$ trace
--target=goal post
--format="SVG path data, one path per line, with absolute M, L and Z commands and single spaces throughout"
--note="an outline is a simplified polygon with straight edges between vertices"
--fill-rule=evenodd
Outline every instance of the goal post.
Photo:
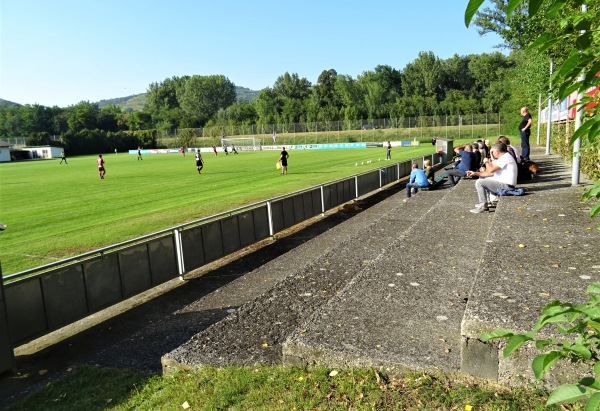
M 235 146 L 235 150 L 248 151 L 261 151 L 261 141 L 257 138 L 252 137 L 250 138 L 228 138 L 222 139 L 222 142 L 227 145 L 229 151 L 231 151 L 232 146 Z

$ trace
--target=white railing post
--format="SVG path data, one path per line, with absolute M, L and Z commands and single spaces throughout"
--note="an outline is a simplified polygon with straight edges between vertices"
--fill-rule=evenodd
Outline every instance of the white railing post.
M 325 214 L 325 210 L 324 193 L 324 188 L 321 184 L 320 188 L 321 200 L 321 207 L 322 213 L 320 214 L 324 215 Z
M 184 279 L 185 268 L 183 254 L 181 235 L 180 231 L 176 228 L 173 232 L 175 241 L 175 246 L 176 256 L 178 267 L 178 272 L 180 280 Z
M 380 190 L 382 190 L 382 188 L 383 184 L 382 186 L 383 181 L 382 174 L 382 170 L 380 167 L 379 172 L 379 180 Z
M 273 219 L 272 210 L 272 203 L 271 201 L 267 201 L 268 220 L 269 222 L 269 233 L 270 237 L 273 237 L 274 235 Z
M 358 177 L 359 176 L 355 175 L 355 198 L 358 198 L 359 197 L 358 190 Z

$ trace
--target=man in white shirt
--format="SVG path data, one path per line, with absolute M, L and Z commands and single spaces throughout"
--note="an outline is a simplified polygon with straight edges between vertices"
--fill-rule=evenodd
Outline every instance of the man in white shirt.
M 475 184 L 479 199 L 479 202 L 474 209 L 469 210 L 473 213 L 480 213 L 489 211 L 490 201 L 490 195 L 496 195 L 501 189 L 514 188 L 517 180 L 517 165 L 513 156 L 508 153 L 506 144 L 497 141 L 491 148 L 491 155 L 494 160 L 486 166 L 486 170 L 477 172 L 468 171 L 467 175 L 480 177 Z

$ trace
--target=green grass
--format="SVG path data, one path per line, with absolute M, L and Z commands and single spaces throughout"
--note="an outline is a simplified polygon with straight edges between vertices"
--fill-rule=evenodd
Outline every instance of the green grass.
M 275 151 L 249 152 L 226 156 L 221 153 L 218 158 L 208 153 L 204 153 L 205 167 L 201 176 L 197 174 L 193 154 L 146 155 L 142 161 L 136 161 L 137 155 L 122 154 L 105 154 L 107 174 L 104 180 L 99 179 L 94 156 L 68 158 L 68 165 L 59 165 L 59 159 L 6 163 L 0 164 L 0 221 L 8 225 L 8 229 L 0 234 L 2 245 L 0 252 L 3 275 L 14 273 L 181 224 L 255 202 L 368 170 L 385 164 L 385 148 L 366 149 L 290 151 L 289 175 L 282 176 L 274 167 L 280 153 Z M 393 161 L 399 161 L 431 153 L 433 149 L 430 144 L 414 148 L 394 148 Z M 360 165 L 360 161 L 373 160 L 371 164 Z
M 181 372 L 171 375 L 146 378 L 131 371 L 94 367 L 77 367 L 67 378 L 49 383 L 35 394 L 9 409 L 13 411 L 26 410 L 183 410 L 186 402 L 191 410 L 428 410 L 465 410 L 470 405 L 474 411 L 521 410 L 559 410 L 558 406 L 545 407 L 546 394 L 540 390 L 520 388 L 508 389 L 462 378 L 430 373 L 408 373 L 392 378 L 371 369 L 332 370 L 321 367 L 309 368 L 259 366 L 255 367 L 230 367 L 223 369 L 207 367 L 191 372 Z M 578 405 L 571 409 L 584 409 Z

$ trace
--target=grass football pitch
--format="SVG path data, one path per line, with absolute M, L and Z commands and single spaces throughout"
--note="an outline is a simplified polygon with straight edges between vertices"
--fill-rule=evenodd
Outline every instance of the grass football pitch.
M 0 165 L 0 221 L 9 227 L 0 234 L 0 257 L 3 275 L 14 273 L 215 214 L 224 211 L 368 170 L 385 164 L 385 148 L 362 149 L 289 151 L 289 174 L 283 175 L 274 167 L 279 156 L 279 151 L 246 152 L 227 156 L 220 152 L 217 158 L 211 153 L 203 153 L 205 166 L 201 175 L 197 174 L 193 153 L 186 153 L 185 157 L 179 154 L 145 155 L 142 161 L 137 161 L 137 155 L 124 154 L 105 154 L 106 177 L 102 181 L 98 175 L 95 156 L 68 157 L 68 164 L 59 164 L 60 159 L 4 163 Z M 392 149 L 392 158 L 394 162 L 422 156 L 433 151 L 431 144 L 418 147 Z

